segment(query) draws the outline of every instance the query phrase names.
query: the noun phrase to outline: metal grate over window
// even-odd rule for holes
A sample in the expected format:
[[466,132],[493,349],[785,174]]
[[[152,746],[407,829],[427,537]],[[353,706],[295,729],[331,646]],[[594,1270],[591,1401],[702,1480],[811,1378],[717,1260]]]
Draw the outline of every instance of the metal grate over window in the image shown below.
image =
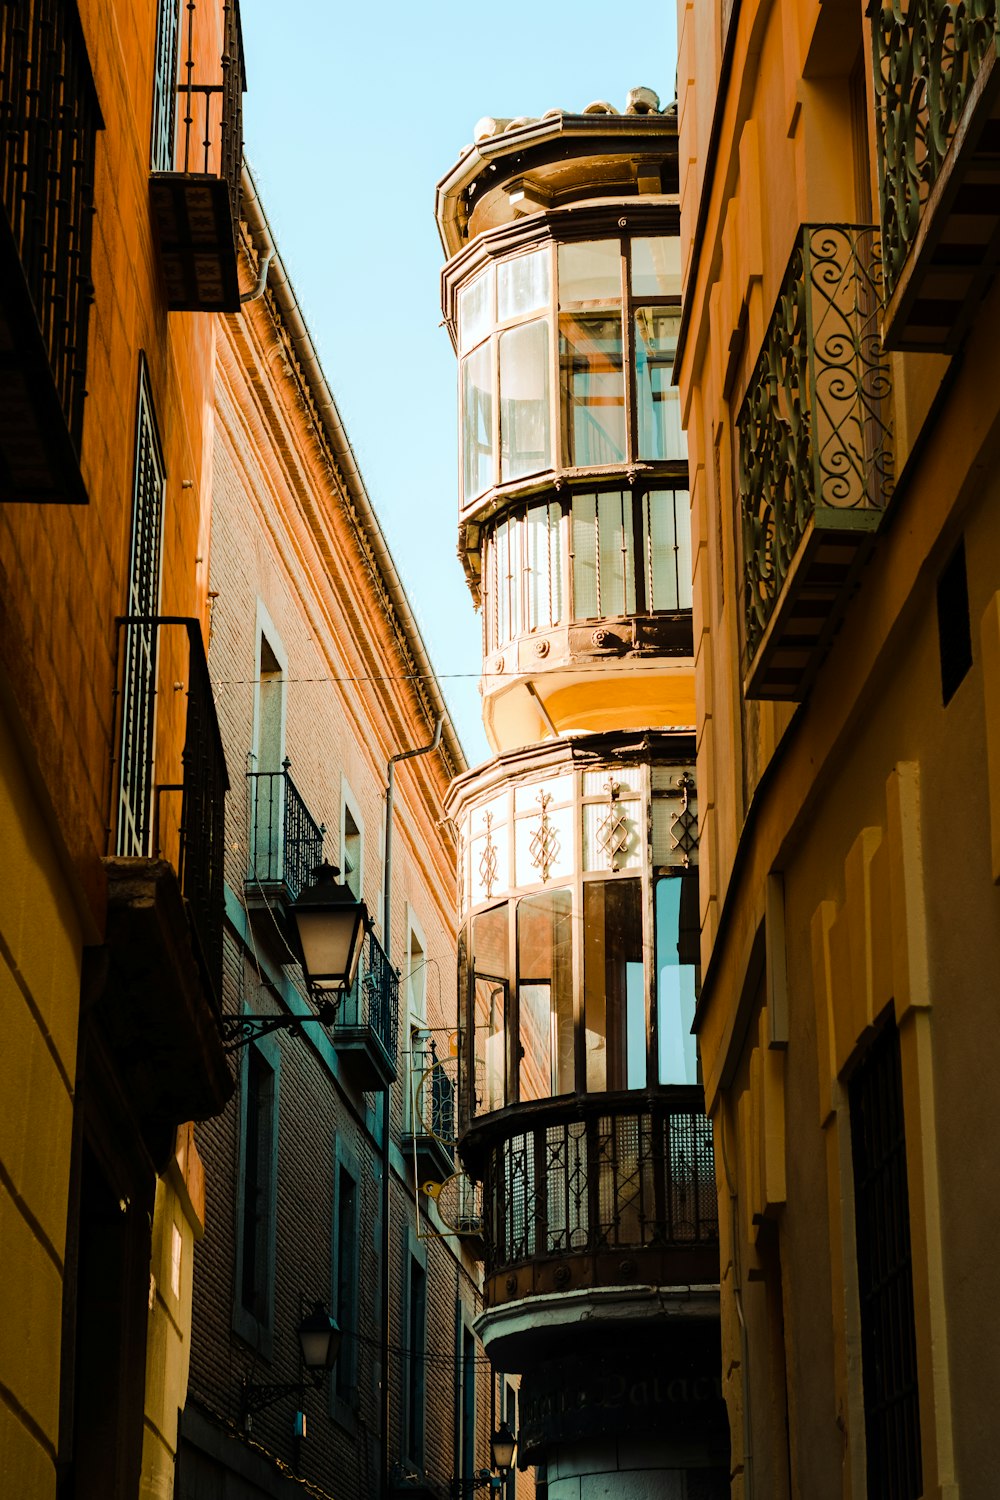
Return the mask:
[[898,1031],[890,1024],[875,1040],[850,1083],[850,1101],[859,1289],[861,1310],[864,1399],[869,1493],[881,1500],[917,1500],[922,1492],[922,1468],[902,1086]]
[[156,622],[160,584],[160,562],[165,474],[145,364],[141,361],[136,430],[132,540],[129,569],[128,615],[137,621],[126,626],[123,635],[122,721],[116,853],[127,856],[144,856],[151,853],[151,800],[152,796],[156,678]]
[[176,120],[177,118],[180,0],[159,0],[158,8],[151,137],[150,166],[153,171],[173,171],[174,165]]
[[83,418],[89,313],[93,290],[90,275],[94,194],[95,141],[102,120],[76,5],[70,0],[8,0],[0,6],[0,199],[47,354],[58,395],[74,445],[79,449]]

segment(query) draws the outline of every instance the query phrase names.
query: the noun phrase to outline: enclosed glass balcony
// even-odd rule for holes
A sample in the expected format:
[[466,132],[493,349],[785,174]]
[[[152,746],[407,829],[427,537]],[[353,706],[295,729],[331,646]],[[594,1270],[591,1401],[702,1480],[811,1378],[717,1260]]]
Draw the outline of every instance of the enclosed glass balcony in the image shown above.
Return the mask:
[[620,469],[634,463],[685,465],[687,455],[671,373],[680,309],[680,252],[677,237],[618,237],[560,243],[550,242],[490,261],[474,271],[457,292],[457,324],[461,362],[462,508],[475,510],[494,490],[553,472]]
[[561,745],[549,755],[552,770],[525,776],[464,806],[457,820],[462,834],[460,968],[463,1001],[461,1115],[466,1124],[514,1105],[575,1094],[698,1084],[697,1061],[691,1030],[699,980],[699,936],[696,807],[690,765],[577,761],[573,746]]

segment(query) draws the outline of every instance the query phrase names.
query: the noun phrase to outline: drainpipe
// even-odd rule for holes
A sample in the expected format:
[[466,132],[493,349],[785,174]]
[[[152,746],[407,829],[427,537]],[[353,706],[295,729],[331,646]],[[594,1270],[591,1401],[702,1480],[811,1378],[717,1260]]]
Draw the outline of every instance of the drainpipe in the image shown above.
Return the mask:
[[[389,1500],[389,1413],[390,1287],[390,1085],[382,1093],[381,1127],[382,1131],[382,1221],[381,1266],[382,1330],[381,1426],[382,1430],[382,1457],[380,1479],[380,1494],[383,1500]],[[394,795],[395,766],[398,762],[432,753],[441,743],[444,715],[438,715],[432,740],[425,746],[396,754],[389,759],[387,766],[385,853],[384,858],[383,947],[388,961],[391,953],[391,924],[392,826]]]

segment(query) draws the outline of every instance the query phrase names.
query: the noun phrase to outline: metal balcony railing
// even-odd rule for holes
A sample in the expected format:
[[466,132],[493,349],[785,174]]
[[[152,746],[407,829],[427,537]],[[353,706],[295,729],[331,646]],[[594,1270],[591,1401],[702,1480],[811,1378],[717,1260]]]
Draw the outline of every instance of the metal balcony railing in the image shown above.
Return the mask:
[[109,849],[120,856],[173,861],[218,1004],[221,988],[224,905],[225,794],[230,786],[199,620],[187,617],[128,616],[119,618],[116,686],[118,731],[113,774],[113,824]]
[[335,1046],[339,1034],[364,1034],[376,1042],[395,1075],[398,1047],[399,997],[399,973],[391,965],[381,945],[372,931],[366,935],[358,976],[354,987],[341,1001],[335,1029]]
[[744,577],[744,617],[748,697],[801,698],[834,629],[867,540],[877,528],[894,486],[889,364],[879,336],[882,281],[878,232],[867,225],[804,225],[800,232],[737,421]]
[[193,0],[184,0],[180,12],[160,17],[154,84],[151,197],[167,287],[168,306],[176,310],[239,310],[239,295],[236,274],[236,238],[239,221],[243,148],[241,99],[246,85],[238,0]]
[[[474,1157],[475,1175],[482,1174],[486,1278],[494,1283],[489,1295],[497,1301],[496,1283],[505,1281],[507,1294],[523,1293],[529,1287],[517,1274],[520,1267],[549,1263],[549,1274],[536,1275],[533,1290],[568,1289],[572,1284],[619,1283],[642,1279],[644,1262],[656,1257],[660,1285],[675,1254],[702,1250],[703,1274],[693,1277],[687,1264],[680,1279],[717,1280],[718,1214],[711,1130],[699,1088],[677,1088],[656,1093],[595,1094],[508,1109],[477,1125],[478,1141],[470,1154],[463,1141],[463,1155]],[[582,1268],[574,1278],[571,1261]]]
[[247,880],[251,886],[283,885],[290,901],[296,900],[301,890],[311,883],[314,868],[322,862],[324,830],[313,818],[289,773],[290,762],[286,759],[280,771],[247,773],[250,795],[251,860]]
[[995,58],[1000,30],[1000,5],[994,0],[927,0],[886,0],[870,9],[879,148],[879,169],[886,290],[891,294],[919,232],[922,214],[937,182],[984,64]]
[[[70,455],[79,452],[84,406],[89,315],[92,297],[91,264],[96,134],[103,124],[76,6],[71,0],[6,0],[0,7],[0,198],[4,222],[0,222],[0,266],[4,271],[0,302],[0,326],[9,325],[2,341],[13,352],[18,381],[5,383],[3,417],[0,421],[0,475],[11,499],[86,499],[76,475],[76,493],[66,493],[66,477],[51,472],[56,462],[56,435],[46,420],[45,366],[50,371],[57,415],[61,408]],[[38,407],[39,441],[18,409],[22,393]]]

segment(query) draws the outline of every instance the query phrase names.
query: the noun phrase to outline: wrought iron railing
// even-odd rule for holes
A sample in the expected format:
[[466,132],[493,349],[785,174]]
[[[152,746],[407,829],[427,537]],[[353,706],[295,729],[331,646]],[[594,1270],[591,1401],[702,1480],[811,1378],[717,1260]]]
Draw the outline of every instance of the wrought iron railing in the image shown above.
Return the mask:
[[878,132],[878,155],[886,290],[891,295],[919,229],[922,211],[936,182],[979,71],[1000,38],[1000,4],[995,0],[885,0],[871,8],[873,66]]
[[488,1277],[525,1263],[572,1256],[718,1246],[718,1214],[711,1130],[700,1089],[680,1088],[657,1094],[593,1094],[526,1109],[522,1105],[497,1116],[494,1124],[481,1127],[487,1136],[482,1158],[485,1257]]
[[215,23],[218,0],[184,0],[180,25],[160,25],[153,118],[152,160],[154,169],[220,177],[227,182],[234,227],[239,216],[242,157],[242,94],[246,87],[238,0],[222,0],[223,46],[212,80],[198,79],[208,48],[204,32]]
[[93,290],[90,274],[94,201],[95,134],[103,125],[77,9],[72,0],[5,0],[0,6],[0,195],[72,441],[78,449],[83,417],[89,313]]
[[800,232],[737,422],[739,442],[739,481],[745,580],[745,625],[747,658],[752,662],[806,528],[817,512],[883,511],[893,489],[893,462],[889,364],[878,333],[883,298],[879,235],[873,226],[805,225]]
[[399,972],[394,969],[374,933],[370,931],[366,936],[358,976],[352,989],[341,1001],[336,1024],[338,1029],[365,1030],[377,1039],[391,1064],[395,1067],[398,1049],[399,991]]
[[[224,908],[225,795],[229,787],[224,753],[199,620],[167,616],[126,616],[118,619],[118,663],[116,669],[116,696],[121,696],[124,679],[146,700],[159,699],[158,711],[134,715],[129,701],[120,705],[113,776],[114,821],[108,848],[135,857],[173,859],[218,1004],[221,991]],[[125,664],[138,654],[144,664],[141,685],[134,671],[123,679]],[[117,825],[128,819],[129,841],[119,841]],[[177,821],[170,810],[180,798]],[[175,745],[181,745],[178,767]]]
[[313,818],[289,773],[290,762],[286,760],[281,771],[247,773],[250,792],[250,845],[251,855],[248,881],[253,885],[284,884],[292,901],[310,883],[316,866],[322,862],[324,830]]
[[414,1041],[410,1059],[413,1083],[411,1135],[432,1137],[449,1150],[456,1142],[457,1120],[456,1100],[457,1084],[457,1058],[439,1059],[435,1042],[432,1038],[424,1050]]

